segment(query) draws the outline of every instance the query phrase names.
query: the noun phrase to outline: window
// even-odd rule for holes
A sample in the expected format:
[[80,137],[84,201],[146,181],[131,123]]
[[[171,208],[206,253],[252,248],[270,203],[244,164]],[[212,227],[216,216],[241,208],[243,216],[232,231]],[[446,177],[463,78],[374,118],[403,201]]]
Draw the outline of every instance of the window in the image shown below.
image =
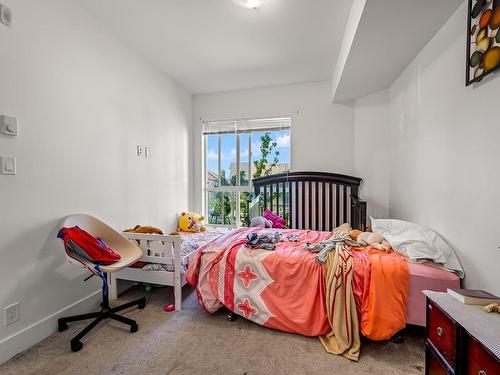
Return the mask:
[[205,209],[206,221],[210,224],[229,226],[248,226],[250,221],[250,213],[254,196],[251,182],[253,178],[289,171],[290,167],[290,129],[291,119],[287,117],[229,121],[211,121],[203,123],[204,150],[204,179]]

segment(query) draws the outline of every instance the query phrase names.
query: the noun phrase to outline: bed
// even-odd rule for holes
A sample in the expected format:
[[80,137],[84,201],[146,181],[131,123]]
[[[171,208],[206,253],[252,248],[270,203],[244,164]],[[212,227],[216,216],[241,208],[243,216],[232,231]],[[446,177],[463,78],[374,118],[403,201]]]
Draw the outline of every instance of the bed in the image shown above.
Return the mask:
[[[286,218],[288,229],[281,234],[286,237],[291,233],[298,235],[301,239],[297,245],[286,243],[278,246],[275,252],[257,251],[244,248],[245,239],[251,229],[237,229],[210,244],[197,254],[188,271],[188,280],[196,289],[200,304],[209,314],[225,305],[230,311],[268,327],[309,336],[325,335],[329,328],[324,305],[324,278],[323,267],[314,262],[314,255],[304,251],[304,242],[316,242],[329,238],[331,230],[343,223],[350,223],[353,228],[364,230],[366,225],[366,203],[358,197],[361,178],[336,174],[312,172],[291,172],[254,179],[253,183],[260,210],[268,209]],[[355,271],[368,267],[372,273],[354,272],[353,287],[362,331],[365,336],[377,340],[387,339],[408,324],[425,325],[425,302],[422,289],[444,291],[449,287],[459,287],[460,279],[453,273],[425,264],[409,263],[401,256],[361,250],[354,255]],[[382,280],[378,285],[368,285],[374,273]],[[290,295],[301,296],[297,301],[286,297]],[[375,299],[370,291],[377,288],[377,295]]]
[[446,292],[448,288],[460,288],[460,278],[454,273],[434,266],[430,263],[416,263],[408,261],[409,275],[409,289],[407,305],[407,324],[415,325],[425,327],[426,323],[426,303],[425,296],[421,291],[428,290],[442,292]]
[[197,233],[182,232],[176,235],[143,234],[128,232],[121,233],[130,240],[135,242],[143,251],[143,255],[138,262],[118,272],[110,274],[110,299],[116,299],[121,290],[120,283],[122,280],[168,286],[172,286],[174,290],[174,300],[175,310],[181,310],[182,302],[182,288],[186,283],[185,273],[190,262],[203,247],[229,231],[227,228],[210,227],[206,231]]
[[[261,203],[262,209],[269,209],[287,218],[288,228],[299,229],[311,229],[329,231],[343,223],[348,222],[354,229],[365,230],[367,221],[366,212],[367,203],[361,200],[358,194],[362,182],[362,178],[338,174],[318,172],[290,172],[281,174],[268,176],[252,180],[256,195],[262,196]],[[460,288],[460,278],[454,273],[436,267],[431,263],[417,263],[408,261],[409,281],[409,286],[407,308],[407,323],[419,326],[425,326],[425,297],[421,291],[428,290],[446,292],[448,288]],[[289,206],[290,215],[283,215]],[[275,199],[277,191],[280,199]],[[284,190],[285,194],[279,195]]]

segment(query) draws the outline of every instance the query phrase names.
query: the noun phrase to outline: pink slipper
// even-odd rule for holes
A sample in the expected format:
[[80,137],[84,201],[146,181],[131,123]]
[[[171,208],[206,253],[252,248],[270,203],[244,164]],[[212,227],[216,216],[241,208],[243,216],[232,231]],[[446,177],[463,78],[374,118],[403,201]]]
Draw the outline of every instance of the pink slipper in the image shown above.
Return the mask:
[[175,305],[173,304],[169,304],[171,305],[165,305],[163,309],[166,312],[170,312],[175,310]]

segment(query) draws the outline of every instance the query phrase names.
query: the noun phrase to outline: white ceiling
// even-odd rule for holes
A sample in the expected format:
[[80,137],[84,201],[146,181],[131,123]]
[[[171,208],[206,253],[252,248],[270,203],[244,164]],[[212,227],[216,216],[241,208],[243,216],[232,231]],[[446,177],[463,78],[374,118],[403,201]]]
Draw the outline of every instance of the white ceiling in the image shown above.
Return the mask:
[[268,0],[265,6],[257,10],[249,10],[237,7],[232,0],[77,0],[80,4],[113,30],[118,36],[126,41],[147,59],[194,94],[233,90],[331,79],[352,0]]

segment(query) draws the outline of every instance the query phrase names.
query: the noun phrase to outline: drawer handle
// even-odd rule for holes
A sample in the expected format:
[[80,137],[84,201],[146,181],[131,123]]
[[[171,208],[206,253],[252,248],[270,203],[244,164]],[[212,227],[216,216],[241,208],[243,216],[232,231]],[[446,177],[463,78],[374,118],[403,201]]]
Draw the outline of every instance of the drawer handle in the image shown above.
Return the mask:
[[[444,329],[441,327],[437,327],[437,334],[439,337],[443,337],[444,335]],[[485,374],[481,374],[479,375],[483,375]]]
[[480,370],[478,373],[478,375],[487,375],[487,372],[484,370]]

